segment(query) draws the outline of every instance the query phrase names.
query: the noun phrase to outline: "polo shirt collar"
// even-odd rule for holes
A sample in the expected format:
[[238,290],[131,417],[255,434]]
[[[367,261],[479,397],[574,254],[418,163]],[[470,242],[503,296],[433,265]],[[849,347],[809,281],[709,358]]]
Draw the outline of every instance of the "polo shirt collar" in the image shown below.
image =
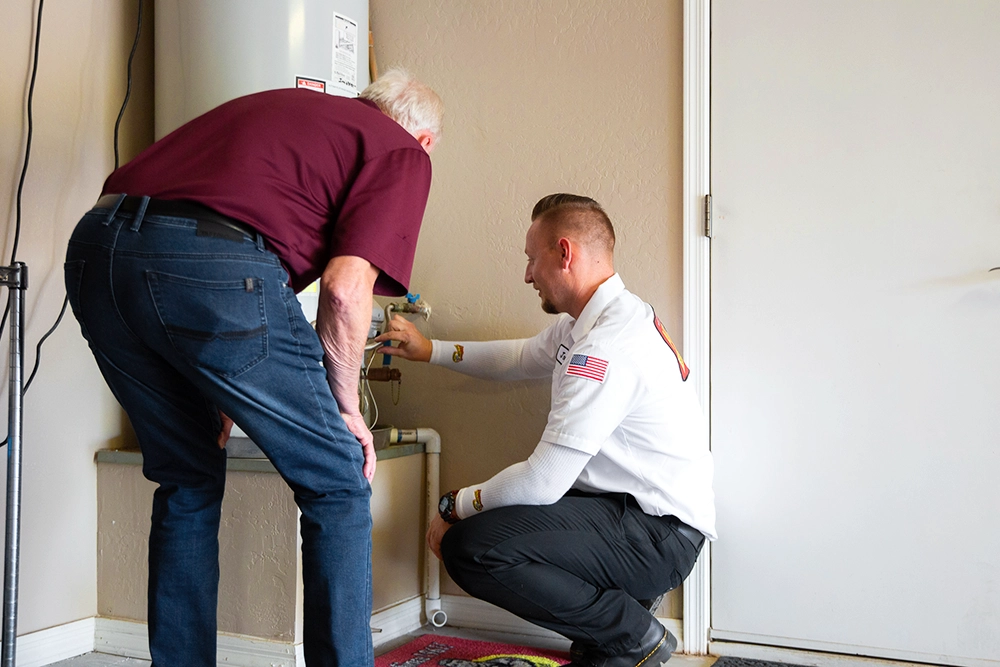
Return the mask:
[[600,315],[609,304],[625,290],[624,282],[616,272],[598,287],[576,321],[571,332],[574,340],[579,341],[590,332]]

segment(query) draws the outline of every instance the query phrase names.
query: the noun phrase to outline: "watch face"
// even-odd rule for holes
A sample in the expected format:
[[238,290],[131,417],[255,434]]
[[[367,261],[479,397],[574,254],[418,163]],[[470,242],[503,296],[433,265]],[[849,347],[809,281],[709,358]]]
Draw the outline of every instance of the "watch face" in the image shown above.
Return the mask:
[[439,501],[439,513],[443,515],[449,512],[450,508],[449,509],[450,502],[450,498],[446,493]]

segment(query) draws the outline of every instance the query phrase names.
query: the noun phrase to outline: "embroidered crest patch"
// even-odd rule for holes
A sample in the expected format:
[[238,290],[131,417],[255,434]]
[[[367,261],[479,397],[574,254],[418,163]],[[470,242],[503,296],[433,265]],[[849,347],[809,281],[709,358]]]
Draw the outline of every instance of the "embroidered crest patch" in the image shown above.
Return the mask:
[[659,318],[654,313],[654,324],[658,332],[673,353],[678,363],[682,381],[686,381],[691,371],[684,361]]
[[464,346],[455,343],[455,351],[452,357],[454,363],[458,363],[462,361],[464,357]]

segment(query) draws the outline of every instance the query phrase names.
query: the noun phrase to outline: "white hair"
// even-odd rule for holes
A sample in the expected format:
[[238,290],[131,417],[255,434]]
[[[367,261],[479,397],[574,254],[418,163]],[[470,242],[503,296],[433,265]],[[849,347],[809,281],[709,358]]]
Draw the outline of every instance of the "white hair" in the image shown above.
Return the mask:
[[443,103],[439,96],[430,88],[417,80],[402,68],[392,68],[384,73],[361,93],[359,97],[372,101],[387,115],[412,134],[424,130],[432,133],[436,142],[440,138],[443,127]]

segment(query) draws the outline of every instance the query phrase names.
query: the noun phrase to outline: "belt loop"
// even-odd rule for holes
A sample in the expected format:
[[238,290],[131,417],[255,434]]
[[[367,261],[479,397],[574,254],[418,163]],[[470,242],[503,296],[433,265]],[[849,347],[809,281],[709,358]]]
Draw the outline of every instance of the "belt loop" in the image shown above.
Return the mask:
[[150,196],[143,196],[133,221],[130,227],[130,231],[138,231],[143,219],[150,200]]
[[105,226],[109,225],[112,221],[117,212],[124,201],[127,195],[123,193],[118,195],[115,203],[109,212],[105,220],[102,224]]
[[256,242],[257,248],[259,252],[265,252],[265,245],[263,236],[258,231],[256,234]]

